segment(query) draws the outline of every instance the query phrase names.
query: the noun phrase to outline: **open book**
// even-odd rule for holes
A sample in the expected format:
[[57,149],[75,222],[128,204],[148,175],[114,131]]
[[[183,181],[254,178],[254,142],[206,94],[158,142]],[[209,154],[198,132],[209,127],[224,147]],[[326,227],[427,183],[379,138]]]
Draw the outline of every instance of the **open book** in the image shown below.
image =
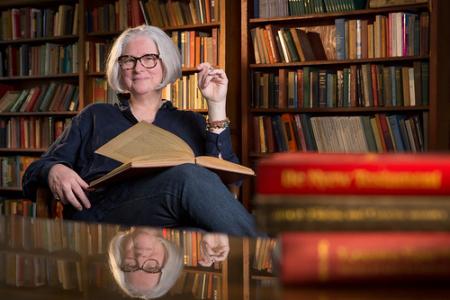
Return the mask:
[[202,166],[211,170],[218,174],[225,183],[231,183],[241,179],[243,175],[255,175],[253,170],[244,166],[215,157],[209,156],[195,156],[189,145],[179,137],[168,131],[148,123],[140,122],[123,132],[107,143],[96,150],[95,152],[121,162],[123,164],[108,173],[90,183],[90,187],[97,187],[111,183],[132,176],[139,176],[153,171],[158,168],[165,168],[188,163],[196,164]]

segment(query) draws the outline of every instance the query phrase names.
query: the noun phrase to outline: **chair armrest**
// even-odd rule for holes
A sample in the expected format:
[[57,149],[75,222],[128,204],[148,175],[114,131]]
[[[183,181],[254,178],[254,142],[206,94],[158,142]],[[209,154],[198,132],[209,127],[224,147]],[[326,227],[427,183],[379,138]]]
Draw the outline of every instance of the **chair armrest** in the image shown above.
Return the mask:
[[37,189],[36,196],[36,213],[37,217],[44,218],[55,218],[62,219],[63,217],[62,210],[63,212],[63,207],[62,203],[54,199],[53,195],[48,187],[41,186]]

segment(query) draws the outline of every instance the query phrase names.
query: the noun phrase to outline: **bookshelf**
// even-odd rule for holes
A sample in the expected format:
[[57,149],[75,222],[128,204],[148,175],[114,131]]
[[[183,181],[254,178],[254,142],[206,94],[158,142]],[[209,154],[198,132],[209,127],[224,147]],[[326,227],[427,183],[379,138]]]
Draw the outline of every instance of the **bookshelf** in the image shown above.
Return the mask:
[[[18,216],[12,217],[0,216],[0,285],[0,293],[10,293],[16,297],[20,296],[23,289],[33,290],[52,299],[60,297],[77,299],[81,298],[88,299],[109,296],[115,298],[122,293],[113,278],[108,266],[108,249],[110,241],[119,231],[126,230],[119,225],[93,224],[46,219],[35,219]],[[162,236],[176,245],[183,252],[183,270],[177,281],[168,294],[169,299],[181,299],[180,297],[190,296],[189,299],[229,299],[228,292],[228,260],[217,262],[210,267],[202,267],[197,263],[201,259],[200,246],[203,233],[191,231],[181,231],[170,229],[163,229]]]
[[78,88],[82,79],[82,74],[79,70],[80,53],[78,49],[81,40],[78,18],[80,7],[79,1],[30,1],[21,0],[17,1],[3,1],[0,5],[2,29],[0,43],[1,60],[0,73],[0,86],[3,94],[9,89],[9,97],[3,97],[0,115],[0,155],[2,159],[2,180],[0,190],[1,196],[16,198],[21,196],[21,177],[25,168],[37,157],[59,136],[75,114],[78,108],[84,106],[83,97],[78,97]]
[[[165,1],[132,0],[128,1],[116,0],[91,1],[85,0],[47,0],[43,1],[20,0],[16,1],[1,1],[0,7],[2,27],[0,43],[1,60],[0,91],[13,90],[18,91],[9,97],[18,100],[22,92],[24,99],[36,92],[36,102],[40,101],[39,96],[48,90],[50,85],[54,85],[55,94],[50,94],[48,101],[49,106],[38,106],[28,109],[26,105],[20,106],[12,111],[8,109],[0,110],[0,157],[5,158],[2,164],[8,167],[9,172],[14,172],[14,184],[0,184],[0,197],[16,198],[21,196],[20,179],[21,175],[26,166],[21,160],[30,160],[41,155],[80,109],[91,103],[98,102],[115,102],[117,97],[107,88],[105,77],[104,64],[109,46],[124,28],[141,24],[146,20],[153,24],[160,25],[178,44],[183,56],[183,79],[165,91],[164,96],[173,100],[177,107],[206,114],[207,111],[200,98],[193,92],[196,74],[195,65],[200,62],[208,60],[216,66],[225,69],[229,78],[229,85],[227,110],[233,126],[232,135],[236,153],[240,148],[240,106],[237,100],[240,94],[240,73],[236,59],[240,55],[239,50],[232,42],[232,37],[239,36],[239,6],[235,1],[219,0]],[[66,20],[59,31],[48,29],[49,33],[35,33],[50,20],[56,25],[56,12],[65,16],[59,19]],[[160,23],[160,15],[151,10],[155,2],[167,18],[170,14],[170,22]],[[181,39],[189,38],[198,47],[191,51]],[[56,50],[61,57],[62,65],[51,60],[52,54]],[[193,18],[188,6],[189,2],[200,13]],[[54,103],[58,89],[65,104]],[[23,33],[17,30],[12,37],[13,25],[16,30],[30,27],[30,32]],[[9,158],[20,163],[8,163]],[[32,24],[41,24],[38,30]],[[183,97],[190,101],[180,102]],[[199,100],[194,107],[193,99]],[[17,15],[16,19],[10,18],[13,14]],[[44,52],[40,56],[34,52]],[[34,90],[40,88],[40,94]]]
[[275,299],[273,288],[277,285],[278,281],[274,272],[274,265],[273,252],[277,241],[276,239],[262,238],[251,239],[245,238],[242,242],[243,252],[242,256],[243,262],[243,295],[242,299],[248,300],[253,299],[265,298],[269,295],[272,295]]
[[[268,1],[284,9],[278,15],[270,14],[278,10],[261,10],[253,5],[258,1],[241,1],[241,30],[242,132],[242,155],[244,164],[254,166],[258,159],[272,152],[295,151],[347,152],[432,151],[448,151],[449,117],[442,112],[449,109],[447,84],[450,61],[443,56],[450,46],[441,38],[448,35],[448,29],[443,23],[450,9],[447,2],[431,0],[427,2],[376,8],[365,6],[355,10],[335,11],[336,7],[323,5],[321,11],[299,14],[295,13],[297,8],[288,6],[289,1]],[[249,208],[252,192],[252,183],[244,184],[243,202]],[[358,5],[362,1],[352,1]]]

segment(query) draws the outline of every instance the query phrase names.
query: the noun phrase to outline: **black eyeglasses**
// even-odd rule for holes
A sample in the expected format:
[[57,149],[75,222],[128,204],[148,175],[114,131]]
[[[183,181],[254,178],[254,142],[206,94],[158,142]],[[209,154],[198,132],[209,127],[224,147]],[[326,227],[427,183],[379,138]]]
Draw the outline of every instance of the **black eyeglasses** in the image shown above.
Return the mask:
[[134,272],[138,270],[141,270],[147,273],[153,273],[151,274],[161,273],[162,271],[161,272],[162,267],[159,264],[157,260],[153,259],[150,258],[143,262],[142,266],[139,266],[136,261],[136,264],[122,264],[120,268],[123,272]]
[[156,65],[160,57],[159,54],[146,54],[140,57],[137,57],[129,55],[123,55],[118,58],[118,62],[123,70],[127,70],[134,69],[136,66],[138,60],[141,64],[141,65],[148,69],[154,68]]

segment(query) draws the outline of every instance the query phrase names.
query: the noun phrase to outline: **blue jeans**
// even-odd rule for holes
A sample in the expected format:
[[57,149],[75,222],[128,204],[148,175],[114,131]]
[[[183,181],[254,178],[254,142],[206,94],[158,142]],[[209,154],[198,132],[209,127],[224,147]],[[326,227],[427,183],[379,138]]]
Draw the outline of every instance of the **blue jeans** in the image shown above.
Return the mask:
[[240,236],[257,236],[261,235],[256,229],[253,218],[241,204],[234,197],[216,174],[202,167],[192,164],[184,164],[150,175],[132,179],[113,186],[104,191],[93,193],[90,198],[93,204],[91,209],[78,212],[73,211],[72,218],[98,222],[115,223],[127,225],[140,225],[172,228],[177,227],[199,228],[208,231],[220,232]]

